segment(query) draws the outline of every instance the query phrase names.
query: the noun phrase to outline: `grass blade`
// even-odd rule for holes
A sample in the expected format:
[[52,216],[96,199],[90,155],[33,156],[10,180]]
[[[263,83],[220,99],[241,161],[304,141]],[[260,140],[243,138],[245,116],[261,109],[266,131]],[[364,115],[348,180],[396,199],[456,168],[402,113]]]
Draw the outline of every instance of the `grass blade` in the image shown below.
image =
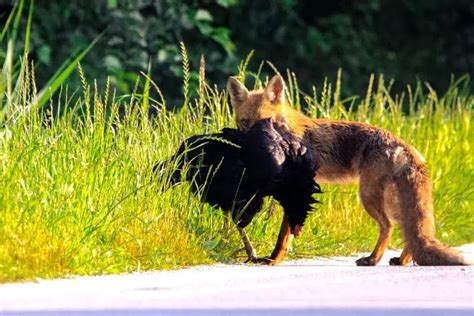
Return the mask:
[[13,18],[15,15],[16,7],[17,9],[16,5],[15,5],[10,13],[8,18],[4,26],[0,35],[0,43],[4,42],[3,41],[3,39],[9,29],[10,25],[11,21],[12,23]]
[[38,107],[41,108],[51,97],[57,90],[65,81],[74,70],[79,63],[87,54],[92,48],[100,39],[102,37],[103,33],[102,33],[86,48],[75,58],[70,63],[66,65],[52,76],[47,85],[39,92],[38,101]]

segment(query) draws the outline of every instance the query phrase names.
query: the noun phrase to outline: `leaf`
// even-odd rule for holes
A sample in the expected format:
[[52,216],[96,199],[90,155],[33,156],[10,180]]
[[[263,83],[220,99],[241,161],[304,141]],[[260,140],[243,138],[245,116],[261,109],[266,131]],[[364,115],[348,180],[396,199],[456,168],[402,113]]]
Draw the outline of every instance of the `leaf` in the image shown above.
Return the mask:
[[205,21],[212,22],[213,20],[213,18],[209,11],[202,9],[198,9],[196,12],[195,16],[195,20],[200,21]]
[[107,69],[113,71],[119,71],[123,68],[120,61],[116,56],[112,55],[107,55],[104,59],[104,64]]
[[221,44],[228,54],[232,54],[232,53],[235,49],[235,45],[230,38],[230,32],[228,28],[222,27],[217,27],[219,28],[215,28],[211,36],[213,40],[214,40],[220,44]]
[[237,4],[238,2],[238,0],[217,0],[217,4],[225,8],[228,8]]
[[17,12],[14,23],[13,24],[11,36],[10,38],[13,42],[16,41],[17,32],[19,24],[20,24],[20,20],[22,13],[24,5],[24,0],[21,0]]
[[37,54],[40,61],[41,62],[47,65],[49,65],[51,61],[51,48],[50,46],[45,44],[39,47],[38,50]]
[[10,13],[6,22],[4,26],[0,35],[0,43],[2,42],[5,35],[9,29],[10,24],[13,19],[13,18],[15,14],[16,6],[15,6]]
[[151,59],[148,64],[147,73],[143,91],[142,106],[143,111],[143,115],[145,115],[145,118],[148,114],[149,108],[149,94],[150,86],[151,66]]
[[31,30],[32,21],[34,5],[34,1],[32,0],[31,0],[30,5],[27,23],[26,28],[25,40],[24,49],[24,56],[26,56],[28,54],[29,50],[29,46]]
[[221,238],[220,237],[216,237],[216,238],[208,240],[205,242],[204,243],[204,247],[207,251],[211,251],[216,248],[219,244],[221,240]]
[[197,22],[196,25],[201,33],[206,36],[210,36],[215,30],[213,28],[209,23],[205,22]]
[[117,0],[107,0],[107,8],[109,9],[113,9],[117,8]]

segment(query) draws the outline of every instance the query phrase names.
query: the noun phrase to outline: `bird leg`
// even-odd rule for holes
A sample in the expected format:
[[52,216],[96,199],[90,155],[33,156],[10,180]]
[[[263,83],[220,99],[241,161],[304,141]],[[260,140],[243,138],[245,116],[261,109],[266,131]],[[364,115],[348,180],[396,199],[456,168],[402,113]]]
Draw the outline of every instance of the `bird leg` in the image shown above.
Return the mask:
[[257,255],[256,251],[253,246],[244,229],[244,228],[237,226],[238,231],[242,238],[247,256],[247,260],[244,262],[246,263],[250,262],[255,263],[269,264],[270,260],[271,262],[272,260],[268,258],[258,258]]
[[237,228],[244,244],[245,250],[247,254],[248,260],[246,261],[253,261],[251,260],[257,257],[257,256],[256,252],[254,248],[251,243],[251,242],[246,233],[244,229],[244,228],[237,226]]

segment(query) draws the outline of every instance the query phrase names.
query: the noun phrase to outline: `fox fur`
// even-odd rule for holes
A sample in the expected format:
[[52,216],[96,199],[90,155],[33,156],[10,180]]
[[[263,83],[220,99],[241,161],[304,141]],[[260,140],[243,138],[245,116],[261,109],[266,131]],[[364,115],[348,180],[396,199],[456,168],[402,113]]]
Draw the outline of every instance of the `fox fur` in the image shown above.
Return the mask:
[[[406,265],[412,261],[419,265],[466,265],[463,256],[456,250],[442,244],[435,236],[432,195],[432,186],[427,169],[423,162],[423,158],[414,147],[389,132],[371,125],[357,122],[310,118],[288,105],[285,98],[285,85],[281,76],[275,75],[263,90],[248,91],[235,76],[228,79],[227,88],[236,117],[236,122],[239,129],[245,131],[252,127],[258,120],[270,118],[285,125],[288,130],[301,139],[318,163],[319,169],[315,178],[318,183],[340,183],[358,182],[360,199],[367,213],[377,222],[379,229],[379,238],[371,255],[357,260],[357,265],[367,266],[376,265],[380,260],[389,242],[394,222],[400,225],[405,243],[401,256],[390,260],[390,265]],[[288,244],[277,244],[274,255],[287,251]],[[283,222],[280,234],[288,233],[288,229]],[[279,254],[280,261],[285,256]]]

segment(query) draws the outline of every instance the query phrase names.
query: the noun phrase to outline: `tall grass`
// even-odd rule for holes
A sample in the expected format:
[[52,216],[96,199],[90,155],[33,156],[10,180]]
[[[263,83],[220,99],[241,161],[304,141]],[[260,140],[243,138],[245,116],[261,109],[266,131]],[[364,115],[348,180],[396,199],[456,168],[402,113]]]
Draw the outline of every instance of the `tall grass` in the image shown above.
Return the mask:
[[[68,88],[63,88],[54,107],[62,109],[54,112],[43,111],[35,87],[33,70],[26,61],[22,65],[17,85],[18,99],[7,98],[5,109],[13,105],[16,111],[4,111],[0,124],[0,281],[5,281],[58,276],[113,273],[154,269],[165,269],[212,262],[241,262],[244,254],[239,236],[233,225],[220,211],[201,203],[190,192],[188,184],[179,184],[168,190],[166,177],[151,181],[153,164],[170,156],[186,136],[217,131],[226,126],[235,126],[225,91],[205,81],[205,61],[201,59],[197,92],[189,91],[190,65],[183,45],[185,103],[178,112],[164,110],[165,98],[148,74],[143,74],[143,84],[138,83],[134,94],[126,98],[117,98],[109,83],[104,91],[98,91],[94,84],[89,84],[84,73],[79,69],[83,85],[78,93],[70,93]],[[288,95],[294,106],[305,109],[310,116],[363,121],[385,128],[416,146],[426,159],[433,179],[437,228],[440,239],[448,244],[455,245],[474,241],[473,199],[474,189],[472,185],[474,162],[472,151],[473,130],[471,126],[474,97],[470,94],[467,76],[454,81],[448,90],[440,96],[428,86],[407,87],[407,94],[393,96],[382,78],[370,77],[365,98],[352,97],[342,100],[340,96],[340,73],[334,86],[326,81],[322,87],[304,95],[298,88],[296,74],[288,72]],[[309,217],[302,237],[296,240],[292,257],[343,254],[371,250],[376,241],[377,229],[359,205],[355,186],[324,186],[325,195],[319,196],[322,202]],[[273,247],[279,227],[281,210],[270,216],[271,202],[249,228],[249,234],[261,255],[268,255]],[[247,76],[258,87],[264,85],[259,70],[255,73],[248,70],[246,60],[237,71]],[[150,120],[148,110],[151,106],[157,108],[157,114]],[[396,235],[391,246],[399,248],[402,242]],[[151,98],[156,89],[159,100]]]
[[[36,99],[34,103],[36,107],[42,107],[48,103],[55,92],[59,89],[75,69],[80,62],[87,54],[102,36],[102,33],[86,47],[76,49],[63,63],[39,91],[34,83],[34,63],[29,64],[28,57],[30,36],[34,7],[34,0],[30,0],[28,8],[28,15],[25,32],[23,47],[21,53],[15,45],[20,28],[20,21],[26,2],[25,0],[16,1],[0,34],[0,65],[2,65],[0,80],[0,116],[5,116],[11,119],[16,111],[21,111],[21,105],[27,101],[21,100],[27,97],[33,97]],[[22,84],[27,81],[32,81],[28,86]]]

